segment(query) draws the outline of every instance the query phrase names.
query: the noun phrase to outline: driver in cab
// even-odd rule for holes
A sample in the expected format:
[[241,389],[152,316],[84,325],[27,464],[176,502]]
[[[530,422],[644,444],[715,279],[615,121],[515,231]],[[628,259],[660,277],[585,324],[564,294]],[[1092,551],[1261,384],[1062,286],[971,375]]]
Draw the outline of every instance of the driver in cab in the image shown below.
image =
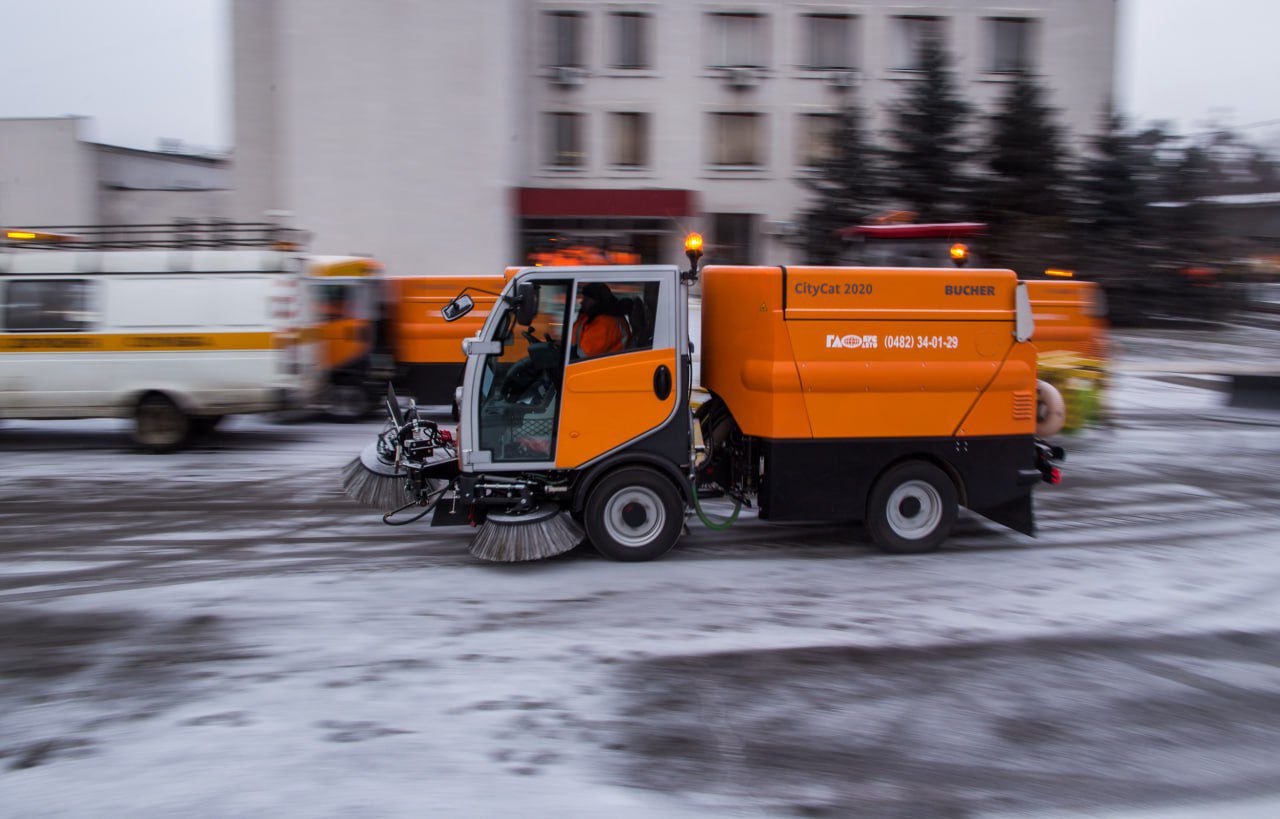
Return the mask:
[[605,283],[594,282],[585,284],[580,291],[580,302],[578,316],[573,327],[573,338],[574,342],[573,357],[577,359],[594,357],[622,351],[630,343],[630,331],[622,314],[622,305]]

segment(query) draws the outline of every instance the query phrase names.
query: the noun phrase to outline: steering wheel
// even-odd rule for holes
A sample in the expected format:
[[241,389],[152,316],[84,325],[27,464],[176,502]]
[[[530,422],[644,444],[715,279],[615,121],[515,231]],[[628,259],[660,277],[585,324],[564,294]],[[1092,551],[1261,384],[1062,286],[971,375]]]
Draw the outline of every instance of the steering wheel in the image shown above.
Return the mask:
[[513,403],[518,401],[537,383],[540,373],[534,364],[531,358],[525,358],[511,366],[506,375],[501,388],[501,395],[504,400]]

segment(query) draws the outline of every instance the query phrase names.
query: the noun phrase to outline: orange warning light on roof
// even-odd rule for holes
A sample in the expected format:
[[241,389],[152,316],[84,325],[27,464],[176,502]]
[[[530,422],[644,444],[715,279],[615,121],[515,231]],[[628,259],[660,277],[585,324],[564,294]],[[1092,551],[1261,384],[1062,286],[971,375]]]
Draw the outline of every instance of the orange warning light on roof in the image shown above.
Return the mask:
[[1073,277],[1074,273],[1070,270],[1058,269],[1045,269],[1044,274],[1048,276],[1061,277]]
[[689,233],[685,240],[685,251],[701,252],[703,248],[703,237],[698,233]]
[[962,265],[968,260],[969,252],[967,245],[960,243],[955,243],[950,248],[950,256],[953,262],[958,265]]
[[72,241],[75,237],[71,235],[56,233],[17,229],[10,229],[5,231],[4,235],[5,239],[19,241],[58,242],[65,242]]

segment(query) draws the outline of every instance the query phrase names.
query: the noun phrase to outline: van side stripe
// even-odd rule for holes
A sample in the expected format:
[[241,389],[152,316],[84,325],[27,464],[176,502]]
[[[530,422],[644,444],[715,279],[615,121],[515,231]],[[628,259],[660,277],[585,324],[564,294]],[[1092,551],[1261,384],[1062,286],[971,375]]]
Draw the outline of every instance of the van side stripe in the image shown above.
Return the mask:
[[47,352],[196,351],[211,350],[270,350],[296,344],[296,334],[260,332],[179,333],[112,334],[102,333],[46,333],[0,334],[0,353]]

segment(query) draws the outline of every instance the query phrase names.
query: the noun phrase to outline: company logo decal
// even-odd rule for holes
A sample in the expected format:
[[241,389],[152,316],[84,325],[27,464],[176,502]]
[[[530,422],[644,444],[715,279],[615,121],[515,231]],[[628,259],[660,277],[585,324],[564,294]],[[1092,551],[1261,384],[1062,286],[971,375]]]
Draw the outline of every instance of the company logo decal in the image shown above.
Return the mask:
[[827,334],[826,339],[826,348],[831,349],[877,349],[879,340],[877,335],[857,335],[853,334],[843,335]]

